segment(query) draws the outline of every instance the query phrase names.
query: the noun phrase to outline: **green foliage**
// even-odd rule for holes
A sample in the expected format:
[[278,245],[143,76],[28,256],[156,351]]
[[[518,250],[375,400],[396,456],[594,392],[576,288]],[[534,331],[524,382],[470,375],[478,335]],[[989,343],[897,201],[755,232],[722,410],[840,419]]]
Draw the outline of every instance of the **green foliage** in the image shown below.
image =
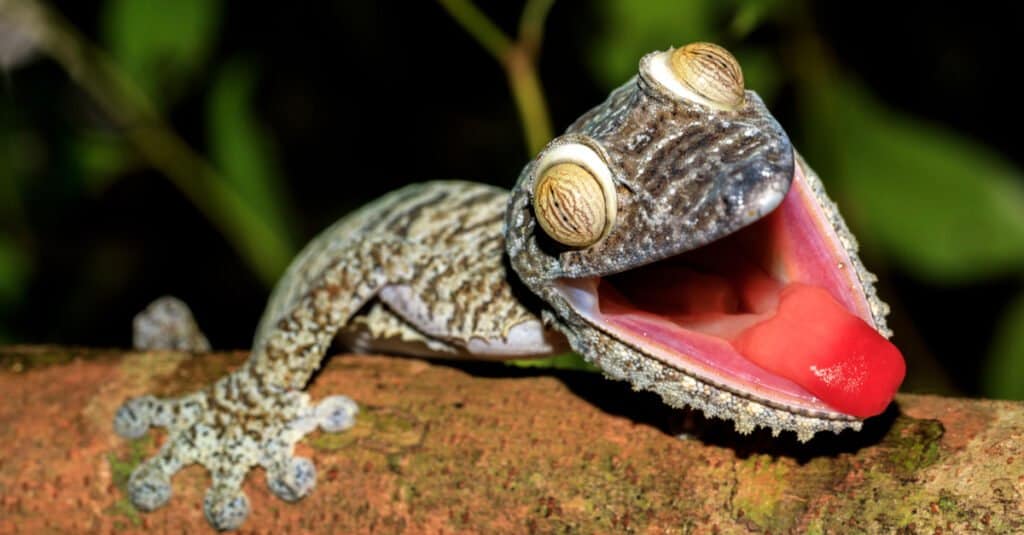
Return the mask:
[[105,510],[104,513],[113,515],[126,517],[136,528],[142,524],[138,510],[129,502],[127,487],[131,474],[142,462],[147,457],[147,453],[153,449],[152,437],[145,436],[134,440],[130,444],[130,451],[121,455],[116,455],[112,453],[107,454],[113,484],[121,490],[121,498]]
[[151,99],[158,103],[172,103],[188,86],[205,62],[215,38],[221,17],[222,5],[219,0],[108,0],[104,5],[101,22],[105,41],[118,63]]
[[524,359],[507,361],[508,365],[525,368],[545,368],[589,371],[594,372],[601,371],[597,367],[587,362],[579,355],[575,353],[565,353],[547,358],[531,359]]
[[987,396],[1004,399],[1024,399],[1024,294],[1021,294],[1011,303],[997,327],[989,357],[983,370],[983,388]]
[[[229,63],[214,69],[214,82],[207,95],[207,131],[217,175],[196,154],[193,168],[168,166],[166,159],[155,164],[211,221],[248,263],[254,272],[269,285],[276,280],[294,253],[286,202],[271,140],[261,129],[250,109],[256,78],[252,70],[240,63]],[[219,0],[107,0],[102,19],[105,38],[119,66],[142,94],[162,108],[168,108],[198,80],[198,74],[205,67],[220,24],[222,4]],[[86,179],[95,191],[113,180],[129,161],[121,146],[101,136],[87,136],[73,142],[84,167]],[[150,137],[143,140],[159,139],[164,145],[160,150],[172,152],[186,146],[166,137]],[[192,154],[178,154],[174,160],[188,159]]]
[[81,168],[83,182],[86,189],[95,194],[107,188],[129,164],[133,159],[123,140],[112,132],[104,131],[86,131],[77,135],[71,142],[71,149],[74,160]]
[[[648,52],[697,41],[712,41],[732,45],[721,38],[742,38],[787,6],[779,0],[690,0],[683,2],[676,0],[646,0],[641,3],[629,0],[601,0],[594,10],[599,14],[601,25],[590,44],[588,61],[597,80],[608,89],[614,88],[636,74],[638,59]],[[741,60],[748,88],[757,90],[766,98],[777,88],[777,70],[771,68],[775,65],[765,50],[730,46],[731,51]],[[726,29],[726,21],[731,21]]]
[[768,19],[783,11],[787,7],[784,0],[736,0],[734,13],[730,25],[730,32],[733,36],[741,38],[749,34]]
[[[28,231],[24,230],[26,225],[19,186],[19,178],[36,170],[40,159],[38,141],[31,136],[17,136],[0,124],[0,227],[8,230],[0,231],[0,323],[5,319],[13,305],[26,294],[32,272],[34,260],[26,244]],[[0,324],[0,344],[9,342],[12,337],[4,325]],[[23,239],[16,239],[20,235]]]
[[757,92],[762,99],[767,103],[774,101],[777,94],[784,82],[783,78],[785,74],[782,70],[772,51],[761,48],[740,46],[734,47],[732,52],[742,66],[746,88]]
[[0,234],[0,307],[20,296],[26,285],[31,272],[31,259],[25,250],[8,236]]
[[594,9],[600,15],[602,24],[589,45],[589,63],[595,76],[605,88],[612,89],[635,75],[639,58],[653,50],[661,50],[695,41],[713,40],[717,33],[713,29],[716,18],[728,4],[712,0],[695,0],[684,2],[676,0],[647,0],[640,5],[632,0],[601,0]]
[[806,100],[805,122],[815,135],[810,138],[818,153],[827,152],[826,161],[832,164],[825,176],[845,198],[844,212],[857,224],[862,240],[881,248],[884,254],[920,278],[947,285],[976,281],[1024,268],[1024,178],[1020,171],[994,153],[940,126],[925,124],[888,109],[851,84],[838,81],[821,88],[829,94]]
[[[238,193],[242,200],[258,213],[269,231],[279,235],[284,242],[290,242],[291,226],[283,184],[275,154],[273,141],[257,121],[252,111],[252,104],[257,78],[253,69],[243,63],[231,62],[221,68],[208,95],[207,108],[207,121],[208,137],[213,159],[229,186]],[[279,261],[278,269],[283,269],[288,258]]]

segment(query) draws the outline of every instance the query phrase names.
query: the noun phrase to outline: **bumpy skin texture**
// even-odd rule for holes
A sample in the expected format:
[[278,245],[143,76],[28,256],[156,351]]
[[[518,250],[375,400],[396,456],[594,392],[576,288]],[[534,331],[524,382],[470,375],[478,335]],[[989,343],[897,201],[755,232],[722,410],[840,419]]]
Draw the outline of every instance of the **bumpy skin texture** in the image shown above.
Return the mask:
[[[509,254],[516,272],[533,290],[537,281],[563,277],[581,277],[619,272],[688,251],[723,237],[759,219],[776,206],[762,208],[762,198],[780,201],[787,191],[794,172],[794,154],[789,139],[755,94],[749,92],[746,105],[735,112],[717,111],[663,94],[641,75],[615,90],[603,104],[587,112],[524,169],[512,194],[508,215]],[[538,162],[552,149],[571,143],[582,143],[594,149],[612,169],[618,200],[618,219],[607,237],[591,247],[578,250],[560,250],[545,246],[543,235],[534,229],[531,199]]]
[[[130,500],[143,511],[157,508],[170,498],[170,477],[185,464],[200,463],[209,470],[214,481],[204,503],[207,518],[217,529],[236,529],[248,513],[248,503],[239,486],[251,467],[267,467],[271,489],[284,500],[295,501],[313,489],[316,471],[308,460],[291,456],[295,442],[318,426],[337,432],[351,425],[357,406],[342,396],[331,397],[314,406],[303,389],[341,329],[343,339],[358,341],[356,349],[371,350],[387,347],[411,354],[485,357],[500,356],[503,349],[524,356],[548,354],[565,346],[561,335],[543,330],[538,320],[513,293],[503,259],[502,221],[508,193],[490,186],[462,182],[438,182],[410,186],[383,197],[327,229],[299,254],[274,292],[258,330],[250,359],[239,369],[208,388],[177,399],[158,400],[149,396],[128,401],[115,416],[115,428],[121,436],[138,437],[152,425],[166,427],[170,436],[158,454],[135,470],[129,482]],[[382,295],[398,307],[386,307]]]
[[[743,106],[734,111],[716,110],[679,98],[648,76],[645,67],[652,54],[642,60],[640,75],[614,91],[604,103],[583,115],[559,138],[550,143],[545,152],[567,143],[582,143],[594,148],[612,170],[618,194],[618,222],[606,239],[583,251],[555,247],[536,227],[531,205],[534,185],[544,153],[526,166],[512,192],[507,217],[507,246],[513,267],[523,282],[549,305],[542,313],[545,320],[567,335],[572,347],[612,378],[630,382],[635,389],[656,391],[670,406],[699,408],[707,415],[732,420],[739,432],[749,432],[761,425],[775,432],[794,430],[801,440],[808,440],[817,432],[860,428],[860,420],[837,413],[797,413],[668,366],[606,333],[580,316],[552,286],[558,278],[614,274],[696,248],[725,236],[761,218],[776,205],[768,202],[787,191],[798,159],[786,135],[755,93],[748,91]],[[815,174],[800,160],[809,185],[851,258],[871,307],[876,330],[889,335],[884,319],[889,307],[877,299],[872,284],[874,279],[857,260],[857,244]]]
[[179,350],[202,352],[210,350],[210,344],[196,323],[188,306],[177,298],[166,296],[156,300],[133,318],[133,346],[139,348]]
[[[203,390],[176,399],[160,400],[147,396],[126,402],[115,417],[115,429],[124,436],[139,437],[151,426],[167,427],[169,437],[158,454],[135,470],[129,482],[130,498],[139,509],[152,510],[171,498],[170,477],[185,464],[200,463],[210,471],[213,482],[203,505],[208,519],[218,529],[236,529],[248,514],[248,501],[239,488],[250,467],[266,467],[271,491],[291,502],[313,490],[316,470],[308,459],[293,457],[294,444],[315,427],[338,432],[352,425],[358,407],[345,396],[333,396],[313,405],[303,389],[334,339],[357,351],[389,351],[417,355],[480,358],[519,358],[556,353],[570,345],[611,377],[659,393],[670,406],[695,406],[710,415],[731,419],[742,433],[762,424],[776,432],[793,429],[804,440],[818,431],[860,427],[859,420],[820,414],[796,414],[765,404],[667,366],[585,322],[550,286],[557,277],[610,274],[657,260],[712,242],[764,216],[787,191],[796,160],[789,140],[755,94],[748,92],[746,104],[735,112],[718,112],[674,98],[645,75],[642,63],[640,76],[613,92],[607,101],[583,116],[547,149],[578,142],[594,150],[613,170],[619,217],[608,237],[589,248],[569,251],[545,239],[537,229],[530,205],[538,158],[527,165],[511,194],[489,186],[462,182],[436,182],[409,186],[377,200],[328,228],[299,254],[276,287],[259,326],[250,357],[243,367]],[[805,168],[812,187],[850,252],[857,246],[812,172]],[[885,333],[885,305],[875,299],[870,277],[858,263],[855,268],[871,302],[877,328]],[[191,329],[162,328],[191,338]]]

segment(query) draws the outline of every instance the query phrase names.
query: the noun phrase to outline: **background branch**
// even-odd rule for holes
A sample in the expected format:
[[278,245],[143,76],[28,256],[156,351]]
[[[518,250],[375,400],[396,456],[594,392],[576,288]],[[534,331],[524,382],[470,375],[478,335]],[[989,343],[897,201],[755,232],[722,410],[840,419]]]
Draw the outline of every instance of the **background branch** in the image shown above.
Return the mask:
[[57,13],[36,0],[5,0],[0,14],[13,20],[14,26],[34,37],[39,50],[52,58],[85,93],[89,95],[145,160],[168,179],[226,238],[265,284],[272,284],[294,254],[294,247],[285,236],[266,223],[265,219],[228,184],[209,161],[189,147],[160,116],[147,96],[100,50]]
[[553,131],[546,101],[537,71],[536,64],[542,38],[544,22],[554,0],[531,0],[526,3],[521,19],[518,39],[513,41],[469,0],[438,0],[456,22],[499,62],[505,72],[522,123],[527,151],[531,157],[542,149],[553,136]]
[[[298,447],[318,464],[317,490],[296,504],[284,504],[271,495],[261,476],[249,477],[245,488],[253,508],[247,527],[275,532],[400,531],[423,525],[445,532],[511,532],[936,533],[1020,533],[1024,526],[1020,499],[1024,477],[1024,403],[900,395],[887,413],[867,421],[863,432],[820,435],[807,444],[798,444],[791,432],[775,438],[763,430],[741,436],[726,422],[668,408],[654,397],[592,373],[518,370],[492,363],[455,366],[414,359],[348,355],[330,359],[309,389],[313,399],[344,392],[362,405],[355,428],[340,434],[314,433]],[[100,532],[157,526],[171,532],[194,530],[208,478],[192,467],[173,479],[174,496],[166,507],[145,515],[130,507],[124,489],[130,471],[160,446],[150,437],[132,441],[113,438],[109,423],[117,406],[127,397],[157,389],[159,395],[180,394],[212,381],[245,358],[245,352],[210,354],[197,358],[174,352],[123,354],[56,347],[0,347],[0,391],[7,393],[8,409],[0,412],[0,435],[5,439],[6,459],[31,461],[0,464],[0,488],[18,490],[0,499],[0,532]]]

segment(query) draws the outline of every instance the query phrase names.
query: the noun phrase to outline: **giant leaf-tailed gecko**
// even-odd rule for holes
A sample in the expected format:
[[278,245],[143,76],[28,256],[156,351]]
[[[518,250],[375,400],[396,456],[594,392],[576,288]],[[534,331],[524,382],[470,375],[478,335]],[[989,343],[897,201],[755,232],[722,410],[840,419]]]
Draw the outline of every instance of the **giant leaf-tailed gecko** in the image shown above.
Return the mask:
[[[905,368],[901,353],[888,341],[887,307],[876,295],[873,276],[860,264],[854,239],[814,173],[795,152],[788,137],[755,93],[744,89],[741,67],[726,50],[711,44],[699,43],[643,56],[638,75],[611,93],[606,101],[583,115],[525,166],[511,192],[471,182],[432,182],[407,186],[355,211],[325,230],[301,251],[275,288],[257,330],[250,357],[242,367],[200,391],[174,399],[136,398],[125,403],[115,417],[115,431],[126,437],[140,437],[151,426],[167,427],[168,437],[158,453],[133,471],[127,488],[138,509],[153,510],[171,498],[171,476],[186,464],[201,463],[214,480],[203,501],[207,519],[218,529],[238,528],[250,510],[240,485],[252,466],[265,466],[271,491],[286,501],[296,501],[313,490],[316,470],[310,460],[292,455],[295,443],[315,428],[338,432],[352,425],[358,408],[347,396],[332,396],[313,404],[304,389],[335,340],[353,351],[486,359],[529,358],[573,349],[613,379],[628,381],[635,389],[655,391],[671,407],[694,407],[709,416],[731,420],[742,434],[761,426],[809,440],[816,432],[860,428],[862,419],[883,412],[903,379]],[[162,302],[138,319],[136,336],[150,346],[154,326],[159,334],[173,303]],[[206,341],[192,329],[175,327],[179,340],[166,343],[195,347]]]

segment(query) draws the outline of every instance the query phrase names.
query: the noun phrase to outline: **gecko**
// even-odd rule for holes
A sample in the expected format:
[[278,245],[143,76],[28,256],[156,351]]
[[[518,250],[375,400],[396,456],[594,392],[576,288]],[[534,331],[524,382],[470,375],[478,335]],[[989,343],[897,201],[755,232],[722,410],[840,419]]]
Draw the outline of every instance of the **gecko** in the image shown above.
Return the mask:
[[[126,401],[114,416],[114,430],[123,437],[141,437],[153,426],[167,428],[167,438],[157,453],[133,470],[126,489],[137,509],[151,512],[171,499],[171,477],[186,464],[200,463],[213,477],[203,502],[206,519],[219,531],[241,527],[251,507],[240,486],[252,467],[264,466],[271,492],[291,503],[313,491],[317,473],[311,460],[293,455],[296,442],[316,428],[338,433],[353,425],[359,406],[345,395],[330,396],[314,403],[304,389],[335,342],[352,351],[449,358],[518,359],[575,351],[609,377],[658,394],[670,407],[693,407],[709,417],[731,420],[740,434],[765,426],[775,435],[790,430],[803,442],[823,431],[859,430],[864,419],[884,411],[903,379],[906,367],[885,320],[888,310],[858,256],[857,243],[820,182],[756,93],[745,88],[740,64],[726,49],[707,42],[645,54],[635,76],[574,122],[526,164],[511,191],[472,182],[442,181],[408,185],[356,210],[322,232],[296,256],[273,291],[257,329],[249,358],[241,367],[199,391],[174,398],[139,397]],[[135,319],[136,345],[205,350],[208,344],[182,303],[162,299]]]

